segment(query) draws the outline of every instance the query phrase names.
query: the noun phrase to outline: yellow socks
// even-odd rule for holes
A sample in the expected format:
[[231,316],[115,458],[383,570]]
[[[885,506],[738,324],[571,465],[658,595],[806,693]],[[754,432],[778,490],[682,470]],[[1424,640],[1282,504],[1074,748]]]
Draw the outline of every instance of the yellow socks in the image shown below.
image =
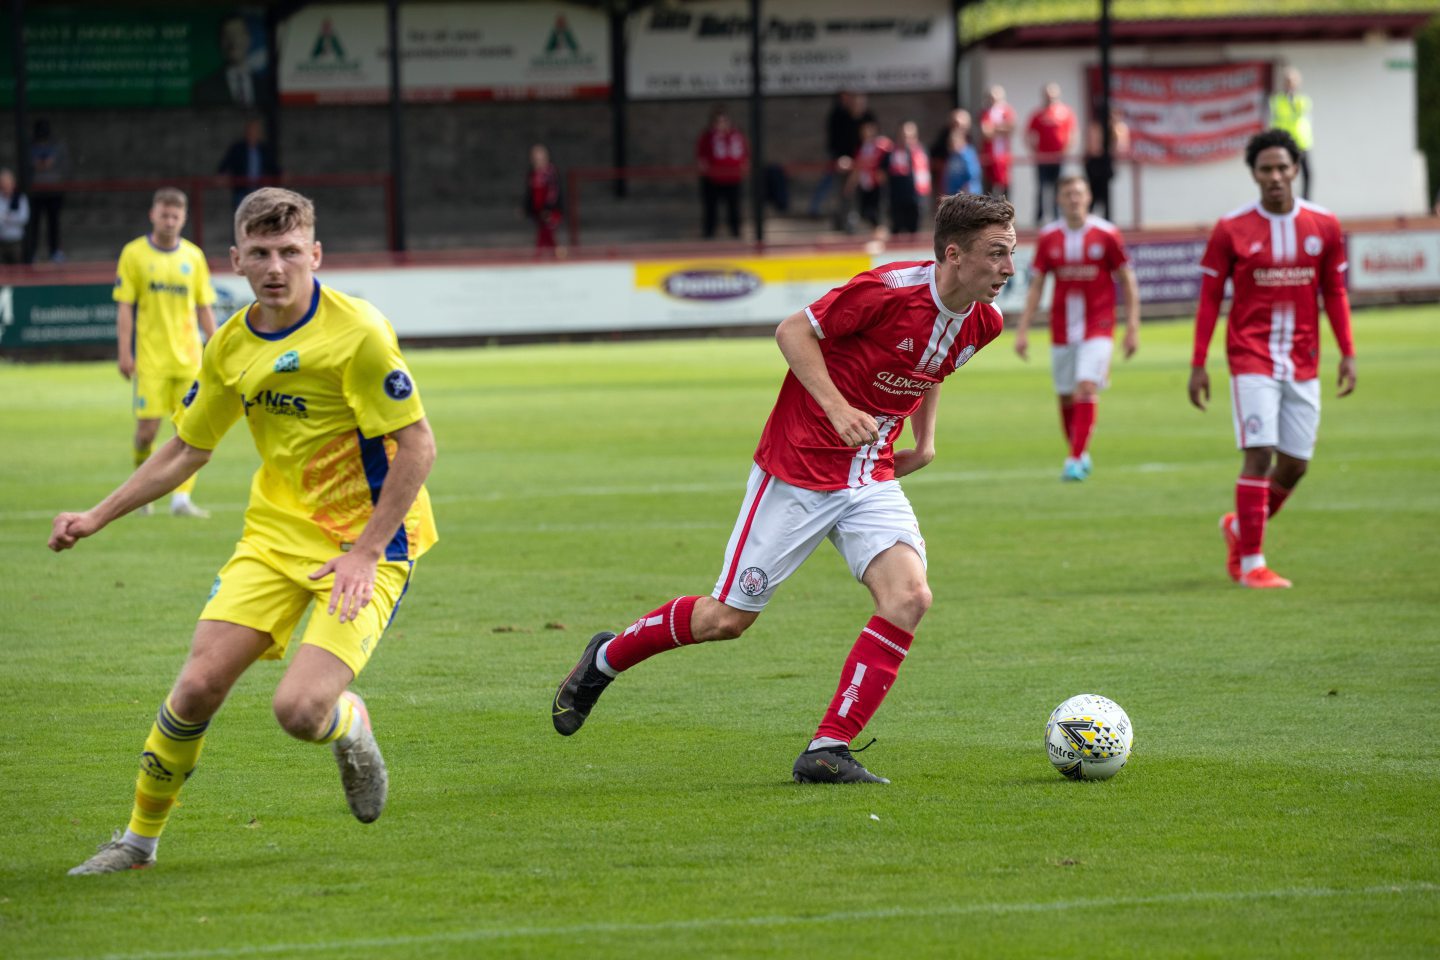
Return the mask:
[[145,744],[136,785],[135,801],[129,826],[129,833],[144,838],[158,838],[166,823],[180,790],[198,763],[208,722],[192,723],[183,720],[174,713],[167,698],[161,708]]
[[316,742],[322,744],[329,744],[341,739],[349,733],[357,718],[357,711],[350,696],[342,694],[337,702],[330,725]]

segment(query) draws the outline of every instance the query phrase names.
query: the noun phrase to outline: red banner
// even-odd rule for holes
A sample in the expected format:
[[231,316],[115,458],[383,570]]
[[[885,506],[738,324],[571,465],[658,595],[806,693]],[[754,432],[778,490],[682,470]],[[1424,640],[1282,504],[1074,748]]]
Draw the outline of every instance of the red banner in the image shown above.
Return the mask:
[[[1130,128],[1131,156],[1144,162],[1170,164],[1210,162],[1240,153],[1250,137],[1266,128],[1268,120],[1268,98],[1271,82],[1271,63],[1245,62],[1225,65],[1193,67],[1112,67],[1110,96],[1112,112]],[[1098,114],[1100,77],[1098,67],[1089,67],[1088,74],[1093,116]]]

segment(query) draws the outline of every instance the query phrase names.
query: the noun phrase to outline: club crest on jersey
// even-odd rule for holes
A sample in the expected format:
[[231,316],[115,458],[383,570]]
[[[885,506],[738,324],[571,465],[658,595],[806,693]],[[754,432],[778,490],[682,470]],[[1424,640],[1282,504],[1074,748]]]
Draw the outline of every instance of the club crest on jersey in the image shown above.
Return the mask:
[[1312,256],[1318,256],[1321,252],[1323,248],[1323,241],[1318,235],[1312,235],[1306,237],[1303,242],[1303,249],[1306,254]]
[[751,566],[740,572],[737,583],[741,591],[747,596],[754,597],[764,593],[768,586],[768,576],[762,568]]
[[297,351],[292,350],[284,353],[276,359],[273,369],[277,373],[297,372],[300,368],[299,356]]
[[198,392],[198,380],[195,380],[182,399],[182,405],[188,408],[193,402]]
[[957,369],[965,364],[972,358],[976,351],[976,346],[971,344],[964,347],[957,356],[955,363],[955,368]]
[[180,271],[183,275],[187,275],[191,273],[192,269],[189,263],[182,263],[180,266]]
[[384,382],[385,393],[392,399],[397,401],[407,399],[413,392],[414,386],[410,377],[404,370],[396,369],[386,375]]
[[1102,245],[1098,243],[1091,243],[1087,249],[1087,254],[1090,259],[1098,260],[1103,257],[1104,249]]

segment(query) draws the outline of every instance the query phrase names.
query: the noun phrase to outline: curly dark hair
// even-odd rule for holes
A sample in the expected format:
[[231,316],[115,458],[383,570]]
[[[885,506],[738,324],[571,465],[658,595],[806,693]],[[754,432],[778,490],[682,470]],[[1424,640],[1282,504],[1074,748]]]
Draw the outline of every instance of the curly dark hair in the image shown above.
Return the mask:
[[1253,170],[1260,153],[1269,148],[1280,147],[1287,150],[1293,163],[1298,166],[1302,151],[1290,133],[1275,127],[1255,135],[1248,141],[1245,153],[1247,167]]

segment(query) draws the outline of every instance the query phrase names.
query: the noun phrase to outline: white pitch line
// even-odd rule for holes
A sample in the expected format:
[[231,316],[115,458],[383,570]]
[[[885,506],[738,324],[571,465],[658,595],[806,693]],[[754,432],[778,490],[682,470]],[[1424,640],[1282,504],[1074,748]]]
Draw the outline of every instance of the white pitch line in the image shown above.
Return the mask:
[[917,919],[980,915],[1004,916],[1015,914],[1083,911],[1135,907],[1274,900],[1299,900],[1337,897],[1384,896],[1440,893],[1440,883],[1378,885],[1360,888],[1284,888],[1255,891],[1196,891],[1140,897],[1121,897],[1009,903],[954,904],[930,908],[895,907],[855,912],[738,917],[705,917],[646,923],[593,923],[562,926],[483,928],[418,935],[351,939],[315,942],[296,942],[185,950],[102,955],[101,960],[189,960],[327,951],[347,952],[435,944],[581,936],[589,934],[641,934],[674,931],[769,928],[802,924],[870,920]]

